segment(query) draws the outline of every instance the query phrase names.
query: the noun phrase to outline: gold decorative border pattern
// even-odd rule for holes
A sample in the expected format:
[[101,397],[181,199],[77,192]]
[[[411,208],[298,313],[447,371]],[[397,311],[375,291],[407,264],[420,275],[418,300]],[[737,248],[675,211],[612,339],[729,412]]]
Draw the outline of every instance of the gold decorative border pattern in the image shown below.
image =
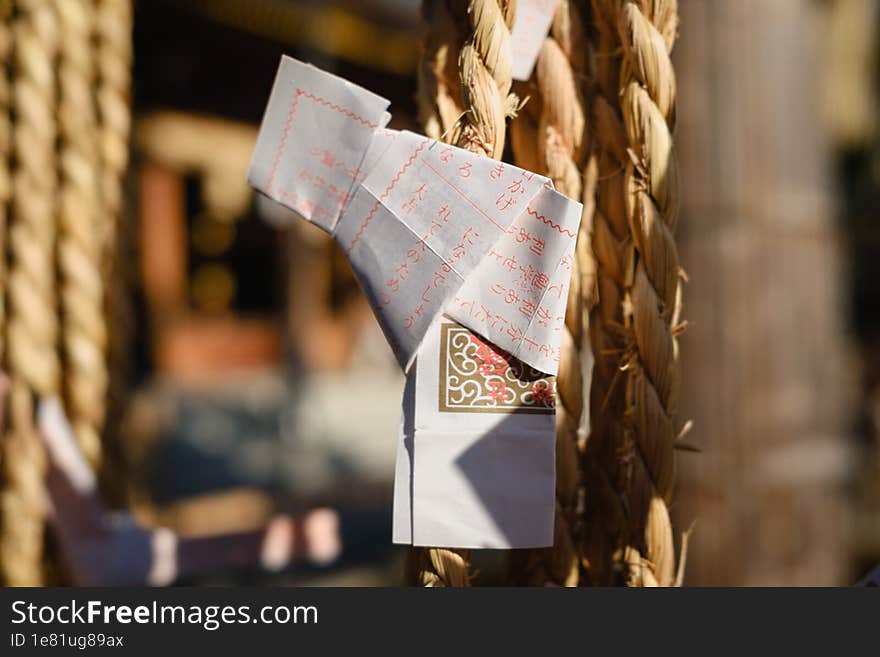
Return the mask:
[[439,407],[440,412],[471,413],[508,413],[555,414],[555,377],[547,375],[526,365],[506,352],[461,325],[445,322],[441,325]]

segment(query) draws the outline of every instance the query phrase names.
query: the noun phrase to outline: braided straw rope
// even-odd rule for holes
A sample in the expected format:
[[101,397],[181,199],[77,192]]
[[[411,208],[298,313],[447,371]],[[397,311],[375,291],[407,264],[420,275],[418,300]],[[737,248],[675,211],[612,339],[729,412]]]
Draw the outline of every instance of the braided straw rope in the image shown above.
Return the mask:
[[[449,137],[449,141],[478,154],[500,159],[504,150],[507,118],[515,115],[519,99],[512,93],[512,57],[510,39],[516,8],[516,0],[468,0],[466,9],[467,25],[467,38],[462,40],[458,61],[463,114],[456,114],[457,100],[448,66],[450,56],[456,49],[455,27],[463,23],[464,0],[435,0],[424,5],[424,16],[429,20],[424,53],[419,76],[419,108],[427,134],[436,138]],[[410,553],[409,577],[414,583],[424,586],[468,586],[470,582],[468,566],[469,550],[443,548],[414,548]]]
[[98,39],[97,50],[98,83],[97,96],[100,123],[99,128],[99,142],[102,167],[100,179],[101,196],[104,207],[102,223],[104,240],[109,249],[113,249],[122,208],[122,198],[123,180],[128,162],[128,151],[130,127],[130,99],[132,48],[131,38],[132,26],[132,9],[131,0],[98,0],[95,26]]
[[586,451],[585,470],[587,493],[585,553],[588,575],[593,584],[670,585],[676,582],[673,534],[668,511],[674,480],[675,419],[679,384],[678,335],[680,303],[680,272],[673,234],[677,211],[677,179],[671,133],[674,124],[675,80],[669,55],[677,30],[676,0],[593,0],[598,38],[597,51],[599,90],[593,106],[593,119],[601,147],[600,176],[594,234],[594,249],[598,264],[599,302],[591,318],[591,336],[596,363],[591,390],[593,429]]
[[106,350],[106,329],[104,315],[104,291],[101,266],[101,242],[99,238],[99,208],[97,126],[92,90],[95,75],[92,45],[94,13],[90,0],[55,0],[60,30],[65,34],[59,45],[59,88],[58,121],[61,141],[60,152],[60,203],[58,208],[59,236],[58,255],[61,280],[62,331],[65,357],[64,382],[69,417],[80,446],[91,465],[97,470],[101,455],[100,435],[105,415],[107,383]]
[[501,159],[504,150],[506,127],[506,119],[515,115],[519,101],[516,95],[510,93],[512,85],[512,64],[511,35],[516,9],[516,0],[469,0],[467,8],[469,37],[460,50],[459,67],[464,114],[453,128],[451,141],[458,146],[495,159]]
[[457,24],[458,17],[454,16],[448,0],[424,0],[422,7],[424,32],[422,36],[422,55],[419,62],[417,83],[418,87],[417,100],[419,120],[427,136],[439,140],[446,139],[462,115],[461,87],[458,64],[462,43],[462,32]]
[[592,301],[594,267],[589,244],[597,166],[589,150],[582,90],[588,64],[588,48],[581,11],[573,0],[563,0],[558,6],[549,36],[542,46],[528,91],[533,98],[511,125],[511,136],[517,165],[547,174],[560,192],[572,198],[584,198],[584,212],[572,274],[557,382],[557,458],[555,535],[553,548],[515,552],[511,559],[511,581],[516,584],[577,586],[579,578],[579,561],[574,537],[581,486],[579,464],[579,444],[583,442],[585,397],[580,349],[585,343],[585,315]]
[[123,184],[128,162],[130,125],[130,97],[132,54],[132,0],[97,0],[95,22],[96,42],[98,128],[100,203],[98,234],[102,242],[102,269],[107,286],[105,297],[105,315],[108,332],[107,359],[108,377],[108,410],[102,447],[104,466],[101,470],[102,490],[112,503],[123,503],[125,491],[124,447],[118,432],[124,410],[131,363],[129,355],[133,321],[133,311],[128,293],[128,231],[123,230]]
[[9,410],[9,428],[3,438],[4,489],[2,495],[3,532],[0,536],[0,566],[5,583],[12,585],[36,585],[42,581],[41,562],[43,539],[43,484],[44,456],[33,425],[34,395],[58,394],[59,369],[56,350],[58,328],[55,309],[54,262],[55,221],[54,210],[55,178],[55,85],[54,56],[59,36],[55,12],[50,0],[16,0],[17,15],[12,24],[14,51],[13,105],[15,116],[13,147],[16,165],[12,183],[13,195],[9,241],[11,260],[8,283],[7,366],[12,379]]
[[[0,0],[0,61],[3,65],[0,69],[0,361],[5,369],[6,318],[7,262],[6,264],[8,206],[11,199],[12,186],[10,169],[11,133],[11,94],[8,64],[12,53],[12,36],[9,24],[12,6],[10,0]],[[4,524],[11,519],[11,515],[7,514],[6,502],[8,498],[5,491],[5,481],[8,477],[6,468],[10,458],[16,458],[12,451],[13,443],[0,433],[0,477],[0,520],[0,540],[0,550],[5,550]],[[0,555],[0,585],[9,579],[6,574],[14,564],[8,564]],[[6,399],[0,399],[0,408],[5,409]],[[0,432],[4,432],[5,426],[0,424]],[[0,391],[0,395],[4,395],[6,391]],[[16,508],[13,502],[12,509]]]
[[11,12],[11,2],[7,0],[0,0],[0,63],[0,124],[0,362],[2,362],[5,343],[5,310],[6,266],[6,241],[8,206],[11,199],[10,149],[11,145],[10,97],[11,92],[10,87],[8,64],[12,49],[12,36],[9,27],[9,20]]

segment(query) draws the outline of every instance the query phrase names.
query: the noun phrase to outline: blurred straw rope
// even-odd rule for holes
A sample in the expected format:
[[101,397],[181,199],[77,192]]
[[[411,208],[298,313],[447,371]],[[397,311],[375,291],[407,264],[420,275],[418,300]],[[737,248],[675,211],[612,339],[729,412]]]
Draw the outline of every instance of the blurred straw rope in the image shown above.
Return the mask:
[[107,285],[105,292],[105,311],[108,334],[107,354],[108,388],[106,423],[103,438],[104,467],[101,472],[104,493],[111,497],[111,503],[122,503],[124,496],[125,456],[118,432],[121,426],[131,369],[130,342],[133,332],[134,312],[128,286],[130,274],[129,236],[123,215],[124,197],[124,180],[128,164],[131,119],[130,98],[131,93],[133,8],[131,0],[97,0],[95,23],[97,74],[96,102],[98,115],[99,181],[101,211],[99,215],[99,236],[101,240],[101,270]]
[[0,69],[0,363],[4,357],[5,337],[5,311],[6,303],[5,296],[7,271],[6,262],[8,206],[11,196],[10,151],[11,147],[11,124],[10,109],[11,95],[9,73],[9,60],[12,50],[12,39],[8,21],[11,11],[11,0],[0,0],[0,61],[2,65]]
[[423,30],[422,41],[422,52],[417,71],[417,95],[418,118],[427,136],[437,140],[446,139],[461,116],[463,105],[458,65],[459,56],[463,43],[462,30],[457,23],[457,17],[453,15],[448,0],[425,0],[422,5]]
[[15,162],[12,182],[13,194],[9,235],[10,264],[7,295],[9,303],[6,330],[6,365],[11,378],[9,425],[3,437],[2,533],[0,537],[0,568],[5,583],[11,585],[39,585],[42,581],[44,455],[33,422],[35,395],[57,394],[59,387],[59,364],[56,350],[58,327],[56,312],[54,252],[56,227],[54,210],[56,186],[55,121],[55,55],[59,37],[57,19],[51,0],[16,0],[11,27],[13,38],[13,63],[12,86],[14,116],[13,147]]
[[[500,159],[504,150],[507,117],[514,117],[519,101],[511,91],[513,81],[511,76],[512,58],[510,40],[516,9],[516,0],[430,0],[426,0],[423,14],[428,21],[423,60],[420,65],[418,103],[426,133],[435,138],[441,138],[476,153]],[[412,548],[410,555],[409,576],[414,584],[425,586],[467,586],[471,583],[468,566],[469,550],[443,548]],[[454,117],[457,97],[452,90],[455,85],[449,72],[449,59],[459,43],[458,65],[463,112]]]
[[102,167],[100,185],[104,209],[103,222],[107,234],[105,240],[108,249],[112,250],[115,243],[123,204],[123,180],[128,162],[130,123],[130,97],[132,54],[132,0],[97,0],[95,27],[97,42],[97,105],[99,120],[99,144]]
[[[12,53],[12,37],[9,21],[12,9],[10,0],[0,0],[0,61],[3,65],[0,69],[0,362],[5,370],[7,333],[6,298],[8,279],[7,264],[6,260],[9,207],[12,194],[11,169],[11,86],[9,61]],[[16,506],[14,499],[5,494],[5,481],[9,479],[8,470],[13,444],[7,439],[5,417],[0,429],[0,491],[0,586],[8,581],[7,574],[12,567],[2,555],[8,544],[3,538],[4,528]],[[0,399],[0,407],[5,411],[6,399]],[[5,394],[6,390],[0,390],[0,395]]]
[[593,429],[585,452],[586,501],[584,554],[589,583],[602,585],[665,586],[680,583],[681,572],[676,576],[673,534],[668,509],[674,482],[675,419],[677,408],[680,370],[676,337],[681,330],[681,275],[673,233],[678,209],[677,171],[671,137],[675,118],[675,76],[669,56],[676,36],[678,16],[676,0],[593,0],[596,24],[598,91],[592,109],[599,146],[600,177],[593,245],[598,265],[599,301],[591,317],[591,335],[596,362],[591,392]]
[[63,38],[60,42],[58,72],[59,90],[58,123],[60,134],[60,191],[58,212],[59,238],[58,248],[64,363],[63,374],[68,414],[81,449],[92,467],[97,471],[101,458],[101,433],[106,409],[107,375],[106,353],[107,332],[104,313],[104,285],[102,276],[101,211],[99,203],[99,159],[96,109],[92,96],[96,65],[92,46],[94,22],[93,5],[87,0],[55,0],[55,5]]
[[582,487],[578,456],[585,440],[585,400],[583,363],[581,350],[586,347],[587,313],[593,301],[594,267],[590,244],[593,200],[597,171],[591,150],[584,105],[584,93],[589,65],[586,9],[573,0],[562,0],[557,9],[548,38],[543,43],[532,78],[521,93],[532,97],[511,125],[511,140],[517,165],[545,174],[552,179],[556,188],[569,197],[584,200],[584,211],[571,278],[557,387],[556,504],[554,545],[550,548],[514,552],[511,556],[509,579],[513,584],[577,586],[579,580],[579,559],[576,535]]
[[0,495],[0,577],[8,585],[37,585],[43,583],[44,456],[34,425],[35,399],[64,392],[67,410],[87,458],[96,468],[101,458],[107,392],[105,262],[121,203],[120,182],[127,163],[131,0],[97,0],[108,13],[96,13],[96,0],[13,0],[2,4],[0,43],[11,84],[0,86],[0,144],[3,156],[0,168],[0,206],[11,209],[8,233],[9,277],[0,279],[5,284],[4,367],[11,377],[10,401],[2,443],[2,491]]

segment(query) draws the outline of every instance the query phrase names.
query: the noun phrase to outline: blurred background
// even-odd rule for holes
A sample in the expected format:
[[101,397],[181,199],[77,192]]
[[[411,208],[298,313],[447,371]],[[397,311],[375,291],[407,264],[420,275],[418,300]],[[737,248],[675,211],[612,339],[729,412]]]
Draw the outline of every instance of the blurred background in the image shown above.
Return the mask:
[[271,577],[256,571],[217,572],[208,581],[369,585],[402,583],[402,552],[391,545],[391,493],[403,378],[343,256],[329,237],[270,201],[256,198],[245,179],[256,135],[281,54],[295,56],[382,94],[393,102],[396,128],[414,128],[414,73],[418,55],[419,0],[354,2],[143,0],[135,3],[134,37],[131,253],[133,299],[131,393],[119,427],[129,488],[126,496],[144,522],[171,527],[187,537],[258,529],[276,512],[297,513],[325,504],[339,511],[343,550],[339,559],[326,566],[303,563]]
[[[140,0],[135,3],[132,158],[127,187],[127,274],[115,282],[130,305],[123,326],[128,353],[109,424],[117,481],[105,483],[108,494],[147,523],[168,526],[190,537],[263,527],[272,514],[328,505],[340,511],[343,551],[329,566],[301,563],[271,577],[254,569],[223,570],[190,583],[396,584],[402,581],[402,552],[390,544],[391,491],[402,378],[344,260],[327,236],[255,197],[244,181],[257,129],[282,52],[313,63],[391,99],[395,128],[416,129],[414,95],[419,33],[419,0]],[[674,521],[681,530],[693,524],[685,583],[697,585],[822,585],[851,583],[880,559],[880,221],[880,141],[878,133],[878,0],[679,0],[681,23],[674,55],[678,81],[677,133],[683,202],[678,234],[686,273],[682,416],[695,420],[689,439],[700,453],[681,452]],[[476,561],[490,583],[494,566]]]

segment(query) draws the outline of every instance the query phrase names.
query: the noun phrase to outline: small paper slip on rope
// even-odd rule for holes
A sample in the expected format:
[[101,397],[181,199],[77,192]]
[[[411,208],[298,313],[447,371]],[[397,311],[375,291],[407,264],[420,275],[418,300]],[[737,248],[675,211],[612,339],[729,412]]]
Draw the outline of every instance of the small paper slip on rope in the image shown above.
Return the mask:
[[559,0],[518,0],[516,17],[511,37],[512,56],[513,60],[512,77],[517,80],[526,80],[530,78],[543,43],[549,32]]

